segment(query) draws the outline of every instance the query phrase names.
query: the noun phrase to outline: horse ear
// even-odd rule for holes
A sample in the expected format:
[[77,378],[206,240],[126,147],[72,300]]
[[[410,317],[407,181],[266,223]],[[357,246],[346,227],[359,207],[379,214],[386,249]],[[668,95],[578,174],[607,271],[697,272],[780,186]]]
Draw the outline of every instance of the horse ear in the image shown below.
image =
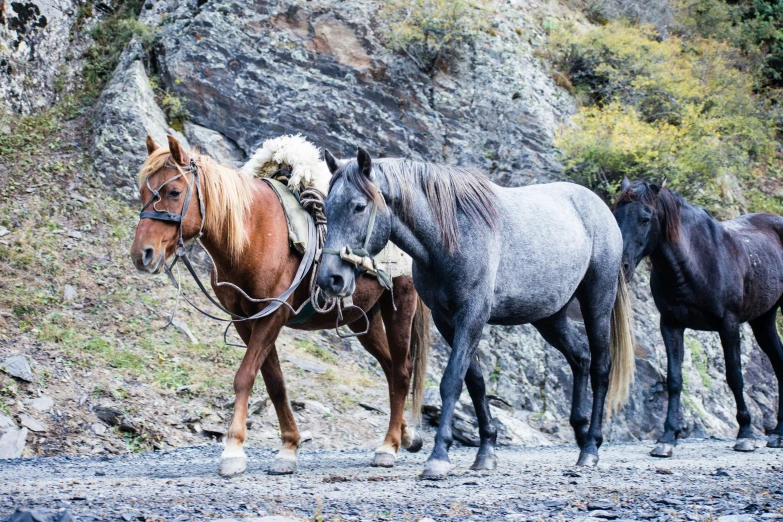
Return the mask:
[[372,166],[372,161],[370,156],[367,151],[360,147],[357,154],[357,162],[360,169],[363,174],[369,178],[371,176]]
[[324,159],[331,174],[333,174],[339,169],[339,165],[335,157],[331,154],[329,150],[324,149]]
[[146,144],[148,155],[151,155],[154,151],[158,149],[159,147],[154,141],[152,137],[148,134],[146,137]]
[[623,192],[629,187],[631,183],[627,176],[624,176],[622,182],[621,181],[620,191]]
[[188,164],[188,159],[186,155],[182,149],[176,138],[169,134],[167,137],[169,146],[169,150],[171,154],[174,161],[183,166]]
[[663,187],[656,184],[650,184],[650,188],[655,195],[659,194],[662,188]]

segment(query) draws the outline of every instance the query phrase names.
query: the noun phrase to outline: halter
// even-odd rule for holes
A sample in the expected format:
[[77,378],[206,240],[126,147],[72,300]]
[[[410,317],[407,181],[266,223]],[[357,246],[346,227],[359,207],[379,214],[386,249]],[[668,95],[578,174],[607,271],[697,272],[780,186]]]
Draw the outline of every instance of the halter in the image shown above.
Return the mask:
[[347,245],[340,249],[326,248],[322,250],[323,254],[337,255],[342,259],[354,265],[360,270],[368,272],[376,277],[383,288],[392,291],[393,283],[391,278],[386,271],[378,267],[376,261],[369,253],[367,249],[374,228],[377,211],[377,207],[374,203],[370,203],[371,207],[371,211],[368,225],[363,247],[355,248]]

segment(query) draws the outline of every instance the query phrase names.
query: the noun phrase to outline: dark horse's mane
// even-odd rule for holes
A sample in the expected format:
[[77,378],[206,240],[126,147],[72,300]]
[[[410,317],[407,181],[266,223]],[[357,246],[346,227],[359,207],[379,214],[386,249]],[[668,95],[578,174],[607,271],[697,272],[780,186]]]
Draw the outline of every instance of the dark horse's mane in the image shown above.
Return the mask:
[[[412,217],[413,187],[419,187],[423,190],[435,220],[441,231],[441,243],[452,253],[459,251],[457,213],[461,209],[473,223],[485,222],[493,231],[497,217],[496,196],[491,183],[484,175],[473,169],[458,166],[442,165],[403,159],[389,159],[373,160],[374,171],[385,177],[391,191],[398,190],[400,195],[403,215]],[[354,161],[343,167],[330,181],[330,189],[337,179],[342,176],[379,207],[384,205],[383,196],[369,178],[362,173]]]
[[642,181],[634,181],[618,197],[614,203],[613,210],[621,204],[638,201],[653,210],[654,214],[664,216],[662,221],[666,242],[675,243],[680,237],[681,219],[680,205],[685,204],[684,198],[665,187]]

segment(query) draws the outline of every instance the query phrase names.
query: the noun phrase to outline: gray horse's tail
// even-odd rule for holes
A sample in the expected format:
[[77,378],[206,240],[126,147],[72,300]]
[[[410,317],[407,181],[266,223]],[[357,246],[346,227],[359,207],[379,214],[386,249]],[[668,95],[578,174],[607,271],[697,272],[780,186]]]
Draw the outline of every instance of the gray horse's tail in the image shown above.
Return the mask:
[[430,311],[417,295],[416,309],[412,323],[411,342],[411,357],[413,364],[412,395],[411,411],[413,423],[418,426],[421,422],[421,414],[425,381],[430,345]]
[[631,300],[622,270],[619,271],[618,278],[617,294],[611,316],[610,345],[611,368],[606,403],[607,418],[618,411],[628,401],[630,387],[634,381],[635,369],[635,338],[633,316],[631,305]]

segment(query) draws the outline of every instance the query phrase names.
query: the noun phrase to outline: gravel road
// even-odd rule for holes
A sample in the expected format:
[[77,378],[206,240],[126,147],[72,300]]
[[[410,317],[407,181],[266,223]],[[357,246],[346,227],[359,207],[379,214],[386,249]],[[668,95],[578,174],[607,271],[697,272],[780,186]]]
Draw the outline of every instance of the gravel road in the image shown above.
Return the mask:
[[673,459],[660,460],[647,456],[651,443],[605,445],[598,469],[574,468],[578,450],[571,446],[499,449],[500,465],[496,472],[473,472],[469,470],[476,449],[453,448],[452,459],[456,466],[453,477],[435,483],[418,478],[427,453],[401,454],[396,469],[369,468],[371,453],[355,450],[301,450],[299,470],[295,476],[269,477],[264,470],[275,452],[265,448],[248,448],[249,463],[246,475],[224,480],[216,475],[220,445],[212,445],[118,457],[59,457],[4,461],[0,466],[0,519],[10,515],[16,507],[68,508],[80,520],[204,520],[281,515],[304,519],[343,520],[418,520],[426,516],[438,520],[568,520],[592,518],[648,520],[713,520],[734,515],[724,521],[783,519],[783,451],[764,448],[750,454],[734,453],[731,440],[689,440],[681,442]]

